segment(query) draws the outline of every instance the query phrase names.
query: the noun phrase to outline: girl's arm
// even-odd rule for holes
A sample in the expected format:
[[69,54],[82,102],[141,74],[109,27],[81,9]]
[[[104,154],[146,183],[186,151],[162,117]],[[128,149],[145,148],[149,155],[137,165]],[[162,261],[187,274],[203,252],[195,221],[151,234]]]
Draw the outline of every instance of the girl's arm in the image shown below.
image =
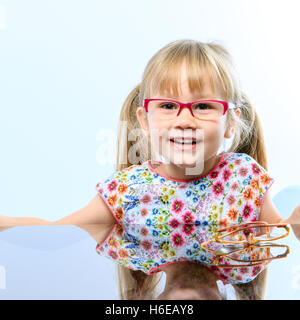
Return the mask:
[[97,194],[91,201],[88,205],[81,209],[69,215],[58,220],[53,222],[46,220],[37,218],[29,217],[14,217],[0,216],[0,231],[17,226],[49,225],[74,225],[79,227],[86,231],[98,242],[108,233],[117,222],[113,215],[101,197]]
[[30,217],[14,217],[4,216],[0,215],[0,232],[13,227],[17,226],[36,225],[48,225],[52,223],[50,221],[38,218]]
[[300,242],[300,205],[297,206],[294,210],[290,217],[286,219],[282,219],[282,218],[273,203],[271,197],[271,196],[268,191],[264,197],[263,202],[261,208],[260,220],[272,224],[281,223],[285,223],[290,224],[296,237]]
[[264,221],[270,224],[274,224],[282,222],[282,220],[283,220],[272,201],[271,195],[269,191],[267,191],[265,195],[261,206],[260,221]]
[[74,225],[86,231],[98,242],[102,242],[107,236],[117,222],[112,213],[101,197],[98,193],[91,201],[87,206],[75,212],[52,223],[52,225]]

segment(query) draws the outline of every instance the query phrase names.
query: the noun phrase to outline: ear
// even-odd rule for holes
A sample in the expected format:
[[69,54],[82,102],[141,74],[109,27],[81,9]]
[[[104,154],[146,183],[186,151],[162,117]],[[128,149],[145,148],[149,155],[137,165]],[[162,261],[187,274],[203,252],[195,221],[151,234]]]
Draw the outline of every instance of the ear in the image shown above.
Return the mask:
[[234,133],[234,127],[230,126],[225,130],[224,137],[224,138],[228,138],[227,139],[231,138]]
[[[227,139],[231,138],[234,133],[236,124],[238,122],[234,119],[233,118],[233,123],[229,124],[227,129],[226,129],[224,134],[224,138],[229,138]],[[239,117],[241,112],[239,107],[235,111],[235,116],[238,117]]]
[[148,120],[144,113],[144,108],[142,107],[138,107],[136,111],[136,113],[137,119],[139,123],[141,128],[146,136],[149,138],[150,134],[149,131]]

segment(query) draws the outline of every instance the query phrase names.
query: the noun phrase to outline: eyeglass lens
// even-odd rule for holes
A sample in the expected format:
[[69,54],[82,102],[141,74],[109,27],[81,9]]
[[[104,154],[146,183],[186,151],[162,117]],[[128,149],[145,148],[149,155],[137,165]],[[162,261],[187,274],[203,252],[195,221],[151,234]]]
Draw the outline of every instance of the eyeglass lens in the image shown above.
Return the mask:
[[[192,111],[194,116],[198,119],[209,120],[213,120],[221,117],[224,111],[224,107],[222,103],[216,102],[204,101],[199,102],[195,102],[192,106]],[[167,120],[174,119],[177,115],[180,109],[180,104],[170,101],[156,100],[154,101],[150,101],[148,105],[148,110],[155,116],[163,120]]]

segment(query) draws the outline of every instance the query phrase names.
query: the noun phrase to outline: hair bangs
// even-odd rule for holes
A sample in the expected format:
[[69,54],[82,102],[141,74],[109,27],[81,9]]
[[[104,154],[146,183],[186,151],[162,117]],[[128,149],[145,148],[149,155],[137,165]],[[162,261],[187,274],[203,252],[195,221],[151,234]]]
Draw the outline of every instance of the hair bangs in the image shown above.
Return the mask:
[[152,71],[151,77],[149,80],[148,93],[149,95],[160,94],[165,94],[178,95],[180,85],[181,71],[182,59],[178,56],[172,56],[170,55],[165,57],[165,59],[155,66],[155,67]]
[[227,92],[231,97],[231,91],[230,94],[227,90],[231,88],[230,84],[228,87],[228,80],[224,71],[219,69],[217,63],[205,52],[204,48],[200,48],[197,44],[190,44],[182,48],[174,48],[165,53],[162,58],[150,67],[144,79],[146,96],[152,96],[155,94],[162,94],[168,96],[179,96],[181,85],[181,77],[182,65],[185,63],[189,88],[192,93],[201,93],[205,84],[206,80],[214,94],[216,89],[221,90],[222,97],[227,98]]
[[218,92],[221,97],[227,101],[236,102],[238,94],[235,89],[237,85],[234,79],[232,79],[233,73],[227,54],[226,50],[215,44],[206,44],[195,41],[185,40],[172,42],[156,53],[149,62],[145,70],[141,87],[142,91],[141,99],[155,95],[160,95],[177,97],[180,96],[181,86],[181,73],[183,64],[185,64],[189,89],[192,93],[201,94],[205,83],[208,83],[214,95]]

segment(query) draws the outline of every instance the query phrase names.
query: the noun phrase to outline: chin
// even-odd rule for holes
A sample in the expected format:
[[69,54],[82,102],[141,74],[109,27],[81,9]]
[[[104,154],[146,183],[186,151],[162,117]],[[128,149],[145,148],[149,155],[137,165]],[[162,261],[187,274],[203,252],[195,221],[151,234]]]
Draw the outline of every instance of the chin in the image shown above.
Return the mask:
[[203,170],[204,162],[204,161],[201,157],[183,156],[173,156],[168,159],[169,161],[169,163],[171,163],[180,167],[184,169],[185,168],[196,168]]

